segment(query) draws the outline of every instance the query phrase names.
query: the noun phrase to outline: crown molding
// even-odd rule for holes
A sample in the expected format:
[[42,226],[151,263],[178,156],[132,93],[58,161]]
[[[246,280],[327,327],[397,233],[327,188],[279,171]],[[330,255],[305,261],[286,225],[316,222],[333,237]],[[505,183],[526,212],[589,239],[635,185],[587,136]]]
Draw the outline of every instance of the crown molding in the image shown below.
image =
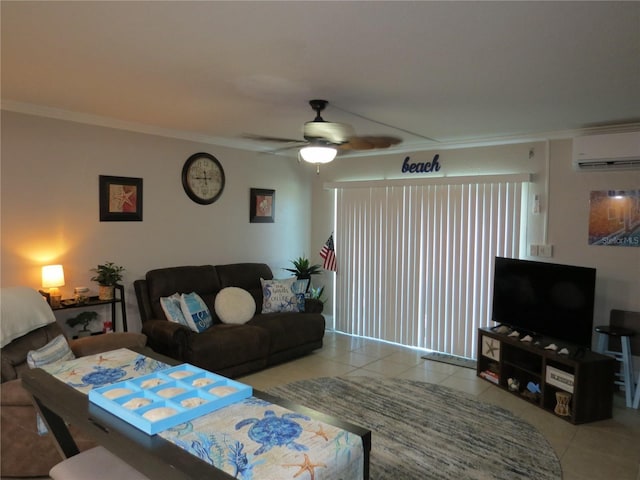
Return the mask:
[[14,112],[74,122],[84,124],[133,132],[159,136],[233,148],[248,150],[260,151],[256,146],[240,140],[238,141],[226,138],[212,136],[195,132],[169,129],[151,125],[119,120],[114,118],[65,110],[36,104],[3,100],[0,109]]
[[[297,156],[297,151],[284,151],[272,152],[259,145],[246,140],[212,136],[196,132],[162,128],[157,126],[119,120],[114,118],[65,110],[47,106],[9,100],[3,100],[0,109],[20,113],[133,132],[191,141],[236,149],[283,156]],[[503,136],[493,136],[443,141],[425,141],[403,145],[402,144],[386,149],[382,153],[380,150],[342,153],[340,157],[360,157],[395,154],[403,154],[412,152],[472,148],[547,141],[573,138],[579,136],[610,133],[620,133],[640,130],[640,122],[626,124],[566,130]]]

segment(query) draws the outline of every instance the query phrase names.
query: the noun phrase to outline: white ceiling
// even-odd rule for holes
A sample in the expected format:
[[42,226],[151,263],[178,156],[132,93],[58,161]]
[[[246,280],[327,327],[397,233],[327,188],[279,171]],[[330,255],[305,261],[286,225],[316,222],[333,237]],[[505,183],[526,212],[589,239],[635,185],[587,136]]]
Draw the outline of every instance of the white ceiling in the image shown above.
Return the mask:
[[[242,138],[243,133],[301,138],[301,125],[315,116],[307,102],[313,98],[327,99],[330,103],[323,115],[325,120],[350,123],[359,135],[382,134],[402,136],[402,150],[540,137],[602,125],[640,123],[640,2],[368,2],[242,2],[184,1],[162,2],[19,2],[1,1],[2,108],[166,134],[258,150],[278,147],[272,144],[259,145]],[[347,111],[419,134],[414,136],[347,113]]]

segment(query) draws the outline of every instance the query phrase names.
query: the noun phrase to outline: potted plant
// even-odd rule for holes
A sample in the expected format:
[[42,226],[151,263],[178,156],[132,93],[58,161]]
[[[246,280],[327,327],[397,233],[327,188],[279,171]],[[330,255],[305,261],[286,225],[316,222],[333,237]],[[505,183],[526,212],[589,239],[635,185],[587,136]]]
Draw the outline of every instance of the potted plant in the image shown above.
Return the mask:
[[311,265],[309,259],[303,256],[291,261],[294,267],[284,269],[292,273],[299,279],[310,279],[311,275],[320,274],[321,272],[321,266],[317,264]]
[[323,297],[324,289],[325,287],[323,286],[315,288],[312,285],[309,290],[309,298],[317,300],[323,303],[323,305],[326,301],[326,298]]
[[97,318],[98,316],[97,312],[93,311],[85,311],[75,317],[69,318],[65,321],[69,326],[73,328],[81,324],[83,328],[78,333],[78,337],[87,336],[91,334],[90,330],[88,328],[89,323]]
[[321,266],[317,264],[311,265],[309,259],[303,256],[302,256],[294,260],[291,260],[292,265],[293,263],[294,268],[285,268],[285,270],[290,272],[294,274],[297,279],[308,279],[307,292],[311,283],[310,280],[312,275],[319,274],[321,273]]
[[106,262],[105,264],[99,265],[95,268],[91,269],[91,271],[97,273],[91,279],[99,284],[99,300],[112,300],[114,297],[114,285],[122,280],[122,273],[125,269],[121,266],[116,265],[112,262]]

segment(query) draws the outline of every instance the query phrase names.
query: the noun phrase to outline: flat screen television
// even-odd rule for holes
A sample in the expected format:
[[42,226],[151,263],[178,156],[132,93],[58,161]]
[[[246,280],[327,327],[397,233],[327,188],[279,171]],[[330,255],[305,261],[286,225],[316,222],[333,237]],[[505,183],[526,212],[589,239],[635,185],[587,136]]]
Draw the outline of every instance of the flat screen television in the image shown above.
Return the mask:
[[549,337],[581,347],[591,348],[594,308],[596,269],[592,268],[507,258],[496,257],[494,273],[492,321],[508,326],[524,334]]

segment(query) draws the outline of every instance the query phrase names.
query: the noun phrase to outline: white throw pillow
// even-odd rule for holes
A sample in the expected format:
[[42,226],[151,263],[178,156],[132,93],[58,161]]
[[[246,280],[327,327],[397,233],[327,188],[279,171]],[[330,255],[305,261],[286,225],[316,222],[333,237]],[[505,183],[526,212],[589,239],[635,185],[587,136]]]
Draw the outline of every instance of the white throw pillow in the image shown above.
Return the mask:
[[216,313],[222,322],[228,324],[243,324],[250,320],[254,316],[256,308],[255,300],[249,292],[243,289],[236,287],[225,287],[216,296],[214,305]]
[[160,300],[161,306],[168,320],[172,322],[181,324],[187,326],[189,326],[182,311],[180,301],[181,297],[179,293],[175,293],[168,297],[161,297]]
[[71,360],[75,358],[75,356],[71,350],[65,337],[61,334],[39,349],[29,351],[27,355],[27,363],[30,368],[36,368],[61,361]]
[[207,306],[200,296],[196,292],[181,295],[180,303],[182,312],[190,329],[195,332],[200,333],[208,329],[212,325],[213,321],[211,314]]
[[[261,278],[261,282],[263,293],[263,302],[262,313],[287,312],[295,312],[304,311],[304,289],[301,293],[301,289],[302,282],[308,282],[308,280],[302,281],[298,280],[294,277],[283,280],[265,280]],[[306,283],[304,285],[306,289]]]

